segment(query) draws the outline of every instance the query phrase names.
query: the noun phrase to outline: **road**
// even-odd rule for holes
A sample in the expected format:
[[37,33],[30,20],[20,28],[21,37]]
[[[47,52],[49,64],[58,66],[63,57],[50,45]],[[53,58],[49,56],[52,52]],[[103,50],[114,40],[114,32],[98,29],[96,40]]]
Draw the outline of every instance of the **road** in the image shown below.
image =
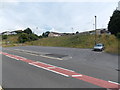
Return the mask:
[[[120,71],[117,71],[118,67],[118,57],[119,56],[110,54],[103,52],[95,52],[90,49],[67,48],[59,47],[53,47],[33,46],[24,46],[22,47],[16,47],[2,48],[2,53],[1,51],[2,57],[2,87],[7,88],[104,88],[109,87],[113,88],[117,85],[118,87],[118,72]],[[42,66],[41,68],[42,64],[44,64],[43,67]],[[18,59],[21,57],[21,60]],[[25,60],[30,60],[28,61],[30,62],[26,61]],[[39,68],[38,66],[39,63]]]

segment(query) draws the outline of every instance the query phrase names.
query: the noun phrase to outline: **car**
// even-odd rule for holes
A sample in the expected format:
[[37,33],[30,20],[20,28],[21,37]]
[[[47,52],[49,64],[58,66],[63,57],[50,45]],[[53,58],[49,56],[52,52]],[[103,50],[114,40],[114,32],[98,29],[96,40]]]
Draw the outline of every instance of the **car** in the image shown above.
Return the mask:
[[103,51],[105,48],[104,44],[100,43],[99,43],[95,45],[93,50],[96,51],[96,50],[99,51]]

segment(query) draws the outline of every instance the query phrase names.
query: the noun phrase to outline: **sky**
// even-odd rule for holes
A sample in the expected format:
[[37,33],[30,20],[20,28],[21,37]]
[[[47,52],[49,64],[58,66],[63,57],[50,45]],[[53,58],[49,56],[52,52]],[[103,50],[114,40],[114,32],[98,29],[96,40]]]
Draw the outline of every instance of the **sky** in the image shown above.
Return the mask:
[[31,28],[34,33],[40,35],[44,32],[49,31],[51,31],[63,33],[72,33],[77,31],[82,32],[96,29],[94,27],[95,16],[97,16],[97,28],[107,28],[107,26],[111,16],[112,16],[113,12],[118,6],[118,1],[120,0],[107,0],[106,2],[101,0],[85,1],[69,1],[61,0],[63,1],[58,0],[54,1],[55,0],[47,1],[35,1],[33,2],[32,0],[26,1],[13,0],[7,1],[9,0],[3,0],[5,1],[0,1],[0,33],[4,31],[5,31],[23,30],[29,27],[30,28]]

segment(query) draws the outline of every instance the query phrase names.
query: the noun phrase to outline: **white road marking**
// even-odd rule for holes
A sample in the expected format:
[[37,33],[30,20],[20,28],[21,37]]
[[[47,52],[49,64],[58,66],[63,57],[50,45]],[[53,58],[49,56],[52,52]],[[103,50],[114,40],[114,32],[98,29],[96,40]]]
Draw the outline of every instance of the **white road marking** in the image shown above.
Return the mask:
[[72,77],[81,77],[83,75],[72,75]]
[[119,83],[111,81],[108,81],[108,82],[120,85]]
[[43,55],[39,55],[42,57],[53,59],[63,60],[64,59],[52,57]]
[[[39,56],[40,55],[32,54],[32,53],[26,53],[26,54],[29,54],[29,55]],[[23,53],[23,52],[19,52],[19,53]],[[24,53],[25,53],[25,52]]]
[[41,63],[47,65],[49,65],[55,67],[52,65],[48,64],[38,61],[36,61],[31,63],[34,63],[32,64],[37,63]]
[[71,72],[75,72],[76,71],[66,69],[61,67],[56,66],[56,67],[66,70]]
[[[41,54],[42,55],[30,54],[33,53],[44,53],[42,52],[36,52],[25,50],[22,50],[26,52],[27,52],[27,54],[34,55],[35,56],[39,56],[52,59],[64,60],[60,58],[58,58],[52,57],[43,55]],[[16,50],[23,51],[19,49],[14,49]],[[29,51],[31,53],[28,53]]]
[[[112,87],[118,88],[118,87],[120,84],[112,81],[107,81],[108,83],[107,84],[108,86],[106,86],[106,81],[103,80],[101,81],[101,79],[94,78],[94,77],[92,78],[89,75],[88,77],[85,77],[86,80],[83,80],[84,81],[97,85],[97,86],[101,86],[102,87],[108,88],[111,87],[111,85],[114,85]],[[49,65],[46,67],[46,66],[44,67],[44,66],[42,66],[42,65],[40,66],[40,65],[36,65],[36,63],[39,63],[38,61],[37,62],[31,60],[30,62],[32,61],[32,63],[27,63],[33,66],[35,66],[67,77],[71,77],[71,76],[75,78],[82,80],[79,77],[82,76],[81,74],[78,73],[78,74],[76,73],[76,75],[75,74],[71,75],[68,73],[68,75],[63,73],[63,72],[61,72],[61,70],[59,71],[60,68],[57,69],[57,68],[53,70],[49,69],[49,68],[47,68],[47,67],[51,67]],[[98,85],[99,84],[98,82],[96,82],[96,79],[97,79],[97,81],[100,81],[100,83],[104,83],[102,85]],[[6,56],[11,54],[3,53],[3,55],[6,55]],[[95,82],[91,82],[91,81],[95,81]],[[15,58],[17,58],[16,56]],[[67,71],[64,71],[67,72]],[[56,67],[56,66],[55,66]],[[71,73],[72,74],[72,73]],[[84,75],[83,75],[84,76]],[[78,77],[78,78],[77,77]],[[119,84],[119,85],[118,85]],[[103,86],[104,85],[104,86]]]
[[50,70],[50,69],[39,66],[32,63],[29,63],[29,64],[43,69],[56,73],[64,76],[68,77],[70,76],[59,72],[53,71],[55,70]]
[[48,71],[52,71],[53,72],[64,76],[68,77],[70,76],[59,72],[53,71],[55,70],[49,70],[48,68]]
[[29,53],[25,53],[27,54],[36,56],[40,56],[38,55]]
[[19,51],[23,51],[27,53],[33,53],[31,54],[35,53],[40,54],[46,54],[43,52],[38,52],[26,50],[18,49],[13,49]]
[[[36,52],[25,50],[19,49],[15,49],[13,50],[20,51],[25,51],[23,52],[30,55],[39,56],[46,58],[55,59],[62,60],[64,59],[58,58],[47,56],[40,54],[41,55],[31,54],[34,53],[44,53],[42,52]],[[18,53],[23,53],[21,52],[20,52]],[[7,50],[7,49],[6,48],[6,50]],[[8,50],[9,50],[9,49],[8,48]],[[28,54],[28,52],[29,52],[29,53]]]
[[[56,66],[49,64],[44,63],[39,61],[34,61],[36,62],[32,62],[32,64],[37,63],[42,63],[46,65],[50,65],[51,66],[60,68],[71,72],[75,72],[75,71],[67,69],[57,66]],[[30,64],[31,64],[31,63],[30,62]]]
[[17,59],[14,57],[7,55],[6,54],[7,57],[12,58],[16,60],[20,60],[18,59]]

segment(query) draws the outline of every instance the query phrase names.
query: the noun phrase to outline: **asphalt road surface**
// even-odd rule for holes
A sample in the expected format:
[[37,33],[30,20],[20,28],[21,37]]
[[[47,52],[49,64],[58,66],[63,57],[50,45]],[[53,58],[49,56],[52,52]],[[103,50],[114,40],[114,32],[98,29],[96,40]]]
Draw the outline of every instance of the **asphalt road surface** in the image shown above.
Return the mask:
[[118,75],[119,71],[117,70],[118,68],[118,57],[119,56],[110,54],[103,52],[96,52],[91,50],[93,49],[85,49],[71,48],[53,47],[33,46],[24,46],[22,47],[16,47],[2,48],[1,55],[2,53],[2,86],[5,88],[104,88],[108,87],[113,88],[119,85],[118,79]]

